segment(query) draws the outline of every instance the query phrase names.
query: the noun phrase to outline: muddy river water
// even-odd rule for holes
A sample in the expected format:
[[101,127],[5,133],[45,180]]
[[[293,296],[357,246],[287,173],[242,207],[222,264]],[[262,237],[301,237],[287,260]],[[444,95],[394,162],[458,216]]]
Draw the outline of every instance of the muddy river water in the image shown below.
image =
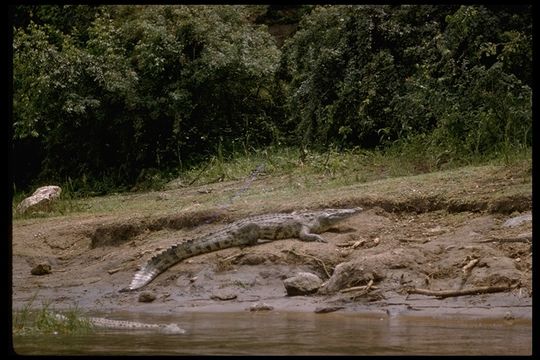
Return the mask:
[[146,355],[167,354],[180,355],[184,354],[261,355],[332,355],[411,355],[415,354],[434,355],[526,355],[532,353],[532,325],[530,319],[517,319],[511,320],[457,317],[439,318],[403,316],[372,315],[338,312],[323,314],[293,312],[264,312],[210,313],[188,313],[168,316],[117,314],[108,318],[166,324],[173,322],[186,330],[186,334],[162,334],[147,330],[143,331],[100,330],[88,335],[69,336],[53,335],[29,336],[15,336],[13,340],[14,349],[19,354],[92,354],[101,355],[116,354]]

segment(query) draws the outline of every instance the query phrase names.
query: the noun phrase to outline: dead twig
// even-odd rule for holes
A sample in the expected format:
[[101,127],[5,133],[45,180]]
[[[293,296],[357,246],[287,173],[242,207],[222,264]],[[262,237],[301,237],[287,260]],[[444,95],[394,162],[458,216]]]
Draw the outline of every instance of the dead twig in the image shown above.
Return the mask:
[[401,242],[413,243],[417,243],[424,244],[430,241],[429,239],[416,239],[400,238],[401,239],[397,239]]
[[341,293],[346,293],[351,292],[358,291],[362,290],[367,292],[368,291],[371,289],[379,289],[375,286],[371,286],[373,285],[373,280],[370,280],[367,285],[351,287],[340,290]]
[[106,271],[111,275],[123,269],[123,267],[121,267],[117,268],[108,270]]
[[471,270],[479,261],[479,259],[472,259],[471,261],[464,266],[463,266],[462,270],[465,274],[471,271]]
[[407,294],[418,294],[431,296],[435,296],[439,298],[453,297],[457,296],[472,295],[476,295],[488,293],[504,292],[515,288],[518,284],[507,286],[493,286],[479,287],[467,289],[457,290],[431,290],[427,289],[411,288],[407,289]]
[[365,240],[360,240],[353,243],[351,247],[354,249],[355,249],[360,246],[364,244],[365,242]]
[[192,179],[188,185],[189,186],[193,185],[201,176],[203,173],[213,161],[208,161],[210,162],[207,162],[200,172],[196,175],[194,179]]
[[[378,289],[374,286],[373,285],[373,279],[371,279],[365,287],[366,288],[356,293],[353,293],[351,296],[351,300],[355,301],[357,299],[363,296],[370,294],[370,290],[373,289]],[[375,295],[379,297],[381,296],[383,296],[379,293]]]
[[229,261],[236,260],[236,259],[245,255],[245,253],[241,252],[229,256],[222,259],[220,260],[224,262]]
[[340,247],[351,248],[355,249],[360,246],[364,244],[367,241],[363,239],[357,241],[344,243],[336,244],[336,246]]
[[320,259],[312,255],[308,254],[300,254],[291,249],[287,249],[289,250],[284,250],[286,251],[300,257],[307,257],[313,259],[319,263],[322,267],[327,277],[330,278],[331,276],[324,262]]
[[521,242],[523,243],[528,242],[532,242],[532,235],[528,234],[527,235],[514,237],[510,238],[498,238],[494,237],[486,240],[480,241],[477,242],[479,243],[488,243],[492,242],[509,243]]

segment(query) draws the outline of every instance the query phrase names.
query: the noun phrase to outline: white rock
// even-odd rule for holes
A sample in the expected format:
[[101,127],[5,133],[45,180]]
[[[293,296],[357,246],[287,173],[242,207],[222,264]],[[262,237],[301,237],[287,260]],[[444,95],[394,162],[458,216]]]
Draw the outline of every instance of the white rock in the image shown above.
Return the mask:
[[29,211],[42,210],[48,210],[51,203],[57,199],[60,196],[62,189],[58,186],[51,185],[38,188],[31,196],[24,199],[17,207],[17,211],[22,214]]
[[520,225],[526,222],[528,222],[532,221],[532,215],[529,211],[528,213],[518,216],[509,219],[505,221],[502,226],[505,227],[515,227]]
[[295,276],[285,279],[283,283],[286,289],[288,296],[307,295],[316,292],[320,288],[322,284],[322,280],[316,275],[311,273],[305,272],[300,272]]

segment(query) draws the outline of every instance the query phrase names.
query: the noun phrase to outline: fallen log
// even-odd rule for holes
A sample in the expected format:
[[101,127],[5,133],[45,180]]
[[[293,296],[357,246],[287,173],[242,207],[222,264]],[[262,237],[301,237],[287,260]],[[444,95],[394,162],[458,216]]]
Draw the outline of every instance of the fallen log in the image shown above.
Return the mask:
[[407,289],[407,294],[418,294],[438,297],[439,298],[453,297],[457,296],[474,295],[489,293],[503,292],[515,288],[518,284],[507,286],[492,286],[478,287],[466,289],[456,290],[433,290],[417,288],[411,288]]
[[477,242],[480,243],[489,243],[493,242],[506,243],[521,243],[532,242],[532,234],[525,234],[515,237],[505,237],[501,238],[497,237],[492,237],[486,240],[480,241]]

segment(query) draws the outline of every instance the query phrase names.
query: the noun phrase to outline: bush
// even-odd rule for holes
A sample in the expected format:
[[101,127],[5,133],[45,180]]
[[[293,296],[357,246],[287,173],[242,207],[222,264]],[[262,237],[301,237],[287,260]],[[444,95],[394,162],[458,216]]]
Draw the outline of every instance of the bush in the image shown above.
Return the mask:
[[[117,186],[133,183],[145,168],[178,168],[195,163],[221,149],[248,148],[268,144],[275,139],[272,81],[279,54],[276,45],[262,26],[253,26],[247,20],[242,7],[220,6],[110,6],[102,8],[87,30],[88,40],[81,44],[68,32],[64,33],[48,24],[38,25],[32,22],[28,26],[16,29],[14,35],[14,124],[16,165],[15,180],[18,185],[39,177],[57,181],[85,176],[91,179],[110,178]],[[34,153],[25,153],[25,149],[35,149]]]
[[288,85],[287,108],[294,133],[293,140],[312,147],[383,147],[396,141],[426,134],[440,147],[466,154],[478,154],[516,146],[530,146],[532,121],[530,79],[532,34],[527,22],[530,17],[530,7],[503,8],[478,6],[444,7],[421,6],[319,6],[301,21],[299,31],[286,43],[279,72],[281,80]]
[[[318,149],[386,148],[395,143],[426,141],[426,148],[466,157],[510,151],[532,145],[532,19],[530,6],[393,6],[339,5],[295,7],[295,11],[282,7],[218,6],[24,6],[16,7],[13,61],[14,172],[16,189],[23,190],[33,183],[53,181],[61,183],[67,179],[89,191],[106,192],[115,189],[130,189],[138,180],[142,187],[152,187],[214,155],[221,159],[231,154],[249,153],[267,146],[295,145],[304,153],[307,147]],[[278,23],[295,21],[301,15],[297,33],[285,42],[281,53],[265,26],[252,23],[263,18]]]

